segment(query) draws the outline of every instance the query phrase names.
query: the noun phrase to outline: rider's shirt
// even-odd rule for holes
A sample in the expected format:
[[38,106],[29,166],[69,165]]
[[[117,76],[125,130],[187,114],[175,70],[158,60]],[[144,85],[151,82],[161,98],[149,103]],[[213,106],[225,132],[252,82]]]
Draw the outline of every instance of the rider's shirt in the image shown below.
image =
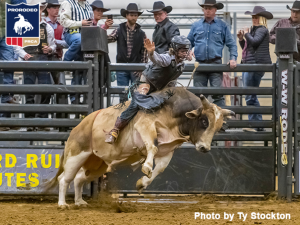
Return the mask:
[[148,83],[152,86],[152,90],[160,90],[164,88],[166,86],[172,81],[176,80],[182,73],[185,66],[185,64],[183,61],[178,63],[176,62],[175,57],[174,55],[170,55],[169,53],[163,54],[159,54],[155,52],[154,51],[153,55],[149,55],[149,59],[152,61],[146,65],[147,68],[143,71],[143,75],[141,79],[146,78],[147,83]]
[[[153,55],[148,55],[150,60],[152,60],[145,66],[147,67],[153,64],[154,64],[158,65],[162,67],[166,67],[170,65],[172,60],[175,60],[175,56],[168,53],[163,54],[159,54],[156,52],[154,52]],[[182,62],[178,63],[177,62],[177,66],[182,66],[184,69],[185,65],[183,60]]]

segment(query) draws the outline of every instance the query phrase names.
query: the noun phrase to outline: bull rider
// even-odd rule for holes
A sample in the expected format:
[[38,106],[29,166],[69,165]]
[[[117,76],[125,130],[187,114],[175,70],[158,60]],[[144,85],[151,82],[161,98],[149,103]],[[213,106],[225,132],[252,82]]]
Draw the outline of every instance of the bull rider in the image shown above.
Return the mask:
[[160,98],[156,98],[149,95],[153,92],[161,90],[168,86],[175,86],[177,78],[181,75],[185,66],[184,62],[187,58],[190,62],[192,57],[189,57],[189,53],[191,45],[190,41],[184,36],[174,36],[171,41],[171,47],[168,52],[161,54],[155,53],[155,43],[147,39],[143,42],[150,60],[142,74],[138,83],[137,91],[134,92],[132,96],[132,100],[128,108],[118,117],[114,127],[107,136],[105,142],[112,144],[117,140],[120,130],[122,130],[138,112],[140,108],[154,109],[162,104],[164,100]]

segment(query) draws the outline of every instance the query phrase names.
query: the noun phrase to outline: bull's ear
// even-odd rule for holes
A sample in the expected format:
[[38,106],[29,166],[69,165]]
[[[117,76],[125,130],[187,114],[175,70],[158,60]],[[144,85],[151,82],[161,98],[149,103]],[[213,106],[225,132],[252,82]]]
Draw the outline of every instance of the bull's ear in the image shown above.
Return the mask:
[[185,116],[189,118],[190,119],[194,119],[200,116],[202,112],[202,107],[199,108],[190,112],[185,113]]

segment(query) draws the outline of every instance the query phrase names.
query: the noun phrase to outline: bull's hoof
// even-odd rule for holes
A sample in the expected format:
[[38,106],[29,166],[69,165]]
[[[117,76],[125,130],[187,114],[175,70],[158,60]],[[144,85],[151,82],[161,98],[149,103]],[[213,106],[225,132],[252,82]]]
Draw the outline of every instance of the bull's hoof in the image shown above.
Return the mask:
[[81,199],[82,200],[80,200],[76,202],[75,201],[75,206],[81,207],[82,208],[90,206],[89,205],[87,202]]
[[150,179],[152,175],[152,168],[151,168],[148,166],[144,164],[142,167],[142,172]]
[[143,191],[145,187],[144,188],[143,181],[142,182],[143,178],[142,178],[138,180],[136,184],[136,188],[139,194],[141,194]]
[[107,168],[106,173],[108,173],[112,172],[112,167],[109,165]]
[[68,204],[64,203],[65,204],[58,204],[58,209],[64,210],[69,209],[70,209],[70,206]]

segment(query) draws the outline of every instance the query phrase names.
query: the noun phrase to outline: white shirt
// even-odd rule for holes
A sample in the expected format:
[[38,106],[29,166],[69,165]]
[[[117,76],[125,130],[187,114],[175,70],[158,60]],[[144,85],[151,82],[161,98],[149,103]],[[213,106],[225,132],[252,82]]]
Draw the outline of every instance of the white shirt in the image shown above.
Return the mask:
[[[71,29],[81,28],[82,26],[82,21],[78,21],[72,20],[72,9],[71,5],[68,1],[64,1],[61,5],[59,15],[60,13],[60,21],[61,25],[65,28],[73,28]],[[84,9],[85,7],[87,6],[85,5],[89,3],[85,1],[77,1],[79,5],[81,5]],[[94,18],[92,14],[90,18]],[[90,13],[92,13],[91,11]]]
[[[54,31],[51,26],[44,21],[41,21],[40,24],[45,23],[46,25],[47,38],[48,48],[49,46],[52,50],[52,54],[53,53],[56,51],[56,47],[54,35]],[[13,46],[15,54],[19,55],[23,60],[26,54],[27,54],[22,47],[18,46]]]

